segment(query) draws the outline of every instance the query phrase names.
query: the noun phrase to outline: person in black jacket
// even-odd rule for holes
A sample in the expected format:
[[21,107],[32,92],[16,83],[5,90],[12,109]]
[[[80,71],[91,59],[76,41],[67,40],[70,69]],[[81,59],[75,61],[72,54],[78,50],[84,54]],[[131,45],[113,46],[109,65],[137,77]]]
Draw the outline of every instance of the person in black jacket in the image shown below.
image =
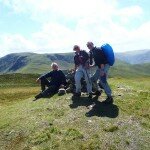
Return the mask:
[[77,96],[81,96],[81,78],[84,78],[86,82],[87,86],[87,93],[89,94],[89,98],[92,98],[92,85],[91,80],[89,76],[89,56],[87,52],[83,50],[80,50],[80,47],[77,45],[76,44],[73,48],[73,49],[75,52],[74,60],[75,66],[75,77],[76,93],[73,95]]
[[93,63],[93,59],[94,59],[95,65],[96,66],[98,67],[95,73],[91,79],[92,81],[100,79],[100,83],[104,90],[107,96],[107,99],[103,102],[106,103],[113,103],[113,99],[111,95],[112,93],[109,85],[108,84],[107,79],[108,71],[110,66],[109,65],[106,57],[104,53],[100,48],[94,47],[94,44],[91,42],[87,42],[87,46],[90,51],[90,65],[94,64]]
[[[52,70],[52,71],[41,76],[36,80],[36,82],[40,83],[41,87],[41,93],[39,93],[39,94],[35,96],[35,100],[39,99],[39,98],[48,96],[49,95],[57,93],[60,87],[62,86],[62,87],[66,85],[66,78],[64,74],[60,69],[59,71],[58,65],[57,63],[53,63],[51,64]],[[50,82],[48,79],[46,78],[50,78]],[[47,87],[49,88],[46,88]]]

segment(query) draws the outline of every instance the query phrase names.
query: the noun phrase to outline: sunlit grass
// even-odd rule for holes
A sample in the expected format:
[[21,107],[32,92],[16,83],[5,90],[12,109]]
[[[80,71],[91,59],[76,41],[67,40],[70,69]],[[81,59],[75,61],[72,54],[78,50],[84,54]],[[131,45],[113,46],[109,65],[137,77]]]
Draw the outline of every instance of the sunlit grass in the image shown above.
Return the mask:
[[[94,103],[84,96],[83,96],[73,104],[73,102],[71,98],[72,94],[61,96],[56,95],[50,98],[43,98],[37,101],[33,102],[34,96],[39,92],[40,88],[35,84],[34,76],[32,82],[25,82],[35,86],[27,85],[23,86],[21,81],[17,86],[13,87],[12,84],[9,86],[0,88],[0,137],[1,139],[0,144],[2,149],[12,149],[17,150],[23,149],[27,150],[38,149],[42,150],[57,149],[65,150],[66,149],[79,149],[83,150],[92,149],[133,149],[149,149],[150,125],[150,91],[150,86],[149,84],[150,78],[127,79],[121,78],[112,78],[108,80],[113,90],[114,100],[114,104],[110,106],[106,106],[101,103],[105,98],[104,92],[102,95],[93,107],[89,107]],[[85,115],[90,112],[91,116]],[[72,104],[77,107],[71,107]]]

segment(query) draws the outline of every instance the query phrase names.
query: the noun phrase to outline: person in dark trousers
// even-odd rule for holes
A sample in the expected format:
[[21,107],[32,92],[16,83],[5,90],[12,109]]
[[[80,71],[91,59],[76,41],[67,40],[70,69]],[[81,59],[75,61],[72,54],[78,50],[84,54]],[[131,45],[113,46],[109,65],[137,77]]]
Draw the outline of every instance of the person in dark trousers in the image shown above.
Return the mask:
[[[52,67],[52,71],[41,76],[35,81],[39,83],[40,83],[41,87],[41,93],[39,93],[39,94],[35,96],[35,100],[40,99],[38,98],[46,97],[52,94],[52,95],[58,92],[59,89],[62,85],[62,87],[66,85],[66,78],[64,74],[61,70],[60,71],[57,63],[52,63],[51,66]],[[50,78],[50,82],[48,79],[46,78]]]
[[73,95],[76,96],[80,97],[81,95],[81,78],[84,78],[86,82],[87,88],[86,86],[87,90],[88,95],[89,93],[89,98],[92,98],[92,85],[91,80],[89,76],[89,56],[87,52],[83,50],[82,51],[78,45],[75,45],[73,48],[73,49],[75,52],[74,60],[75,66],[75,79],[76,93]]
[[91,79],[93,82],[93,80],[97,80],[100,79],[100,83],[104,90],[107,96],[106,101],[105,99],[104,103],[109,104],[109,103],[113,103],[113,99],[111,94],[112,94],[110,87],[108,84],[107,80],[108,72],[108,71],[110,67],[108,63],[107,59],[104,53],[100,48],[94,47],[94,44],[91,42],[87,42],[87,46],[90,51],[90,63],[92,66],[93,60],[94,58],[95,65],[98,67],[95,73]]

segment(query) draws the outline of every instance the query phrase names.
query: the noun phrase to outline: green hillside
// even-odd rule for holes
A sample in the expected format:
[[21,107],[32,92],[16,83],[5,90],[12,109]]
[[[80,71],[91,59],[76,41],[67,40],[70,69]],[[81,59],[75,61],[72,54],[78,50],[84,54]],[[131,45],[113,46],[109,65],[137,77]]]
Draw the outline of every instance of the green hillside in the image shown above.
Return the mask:
[[[51,68],[50,66],[52,62],[56,62],[60,65],[60,69],[65,70],[73,67],[72,60],[73,62],[73,58],[70,63],[69,56],[70,56],[69,54],[62,57],[58,54],[57,56],[57,54],[53,55],[43,54],[44,55],[37,54],[33,54],[35,55],[31,55],[28,59],[29,60],[27,65],[25,67],[21,68],[18,70],[16,71],[19,73],[41,73],[46,72],[52,69]],[[72,58],[74,57],[71,54]]]
[[46,72],[52,68],[50,66],[52,62],[57,62],[60,66],[61,69],[64,70],[68,69],[73,67],[73,57],[72,53],[65,54],[50,54],[52,55],[47,54],[43,54],[27,53],[17,53],[15,54],[11,54],[4,57],[0,59],[0,72],[3,73],[42,73],[46,71]]
[[111,68],[109,72],[110,76],[111,76],[115,77],[113,76],[127,77],[125,78],[132,77],[146,76],[150,76],[150,63],[137,65],[132,65],[119,60],[116,60],[116,62],[114,66],[112,67]]
[[[74,64],[73,63],[73,59],[74,55],[73,53],[57,54],[44,54],[26,53],[18,53],[14,54],[11,54],[4,57],[0,59],[0,73],[22,73],[27,74],[25,73],[38,74],[42,74],[49,71],[51,68],[50,66],[52,62],[57,62],[62,70],[65,70],[73,68]],[[132,77],[145,76],[150,76],[150,63],[137,65],[132,65],[117,59],[115,64],[112,68],[111,66],[110,76]]]

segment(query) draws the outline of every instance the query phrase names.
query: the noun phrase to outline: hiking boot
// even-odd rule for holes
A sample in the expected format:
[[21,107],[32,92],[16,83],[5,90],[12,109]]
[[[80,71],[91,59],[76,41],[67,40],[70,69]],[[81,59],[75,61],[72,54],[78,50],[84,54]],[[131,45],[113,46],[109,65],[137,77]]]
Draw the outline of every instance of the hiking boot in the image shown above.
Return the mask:
[[108,98],[102,103],[107,104],[112,104],[113,103],[113,99],[112,96],[108,96],[110,97],[106,97]]
[[102,90],[98,91],[98,90],[94,92],[92,92],[93,95],[100,96],[102,94]]
[[92,99],[92,93],[89,93],[89,94],[88,98]]
[[42,93],[38,93],[40,94],[36,95],[34,100],[32,101],[35,101],[43,97]]
[[65,94],[66,94],[66,90],[64,88],[60,88],[58,91],[58,95],[61,96]]
[[77,93],[73,93],[75,94],[72,96],[79,97],[81,96],[81,92]]

